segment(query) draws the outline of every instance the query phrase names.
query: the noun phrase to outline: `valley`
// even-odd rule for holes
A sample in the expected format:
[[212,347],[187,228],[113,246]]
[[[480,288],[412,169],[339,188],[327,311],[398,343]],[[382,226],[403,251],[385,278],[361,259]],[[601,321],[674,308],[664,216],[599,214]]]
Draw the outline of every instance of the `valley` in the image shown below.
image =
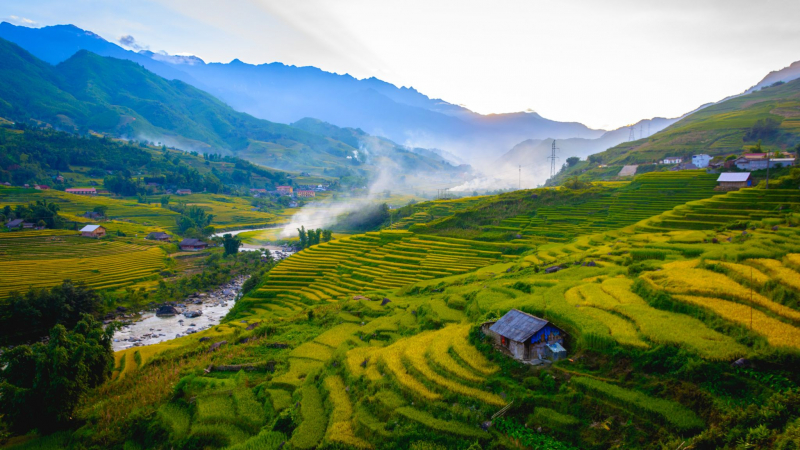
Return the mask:
[[[602,90],[618,89],[608,76],[609,40],[642,32],[595,12],[591,19],[609,28],[588,42],[577,19],[567,31],[581,39],[579,75],[549,61],[560,57],[558,40],[525,40],[506,13],[514,44],[497,42],[499,17],[488,8],[473,22],[447,12],[448,21],[409,21],[408,34],[388,47],[380,34],[353,47],[357,35],[390,24],[370,21],[343,30],[339,22],[361,17],[343,1],[336,12],[316,3],[288,24],[292,4],[227,5],[240,19],[206,17],[217,5],[203,5],[192,18],[150,17],[136,32],[158,28],[173,50],[153,50],[127,33],[111,40],[108,28],[128,32],[139,8],[129,4],[123,16],[78,5],[88,23],[107,17],[102,36],[74,25],[29,24],[15,14],[0,25],[0,450],[141,450],[578,450],[631,449],[664,450],[800,449],[800,166],[800,74],[795,63],[699,109],[620,125],[618,106],[598,103],[606,91],[587,97],[582,85],[605,79]],[[528,88],[553,109],[551,93],[583,117],[609,117],[607,130],[546,118],[531,109],[485,114],[376,77],[357,77],[330,67],[346,67],[401,79],[420,70],[447,72],[438,61],[475,64],[458,79],[429,84],[496,101],[518,74],[514,64],[500,66],[463,33],[448,34],[458,19],[491,48],[510,60],[531,59],[525,76],[549,88],[518,86],[513,94],[527,99]],[[641,76],[644,57],[629,64],[615,60],[612,72],[634,84],[647,77],[640,101],[674,105],[663,93],[682,87],[693,103],[707,76],[687,81],[661,65]],[[686,61],[660,48],[650,55],[684,70]],[[665,47],[723,52],[687,39]],[[343,66],[296,65],[301,59],[339,61]],[[208,45],[210,58],[174,50]],[[398,45],[415,51],[384,66]],[[277,50],[296,52],[298,60],[270,60]],[[406,5],[382,14],[402,22]],[[643,7],[650,22],[670,15]],[[428,18],[440,4],[413,13]],[[234,22],[238,33],[219,34]],[[402,43],[418,35],[436,38]]]

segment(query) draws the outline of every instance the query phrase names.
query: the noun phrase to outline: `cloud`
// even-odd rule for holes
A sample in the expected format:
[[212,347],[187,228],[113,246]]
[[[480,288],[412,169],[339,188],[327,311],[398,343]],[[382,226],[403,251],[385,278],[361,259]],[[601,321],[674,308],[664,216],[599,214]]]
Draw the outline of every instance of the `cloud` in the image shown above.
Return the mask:
[[12,23],[19,25],[30,26],[35,26],[39,23],[35,21],[24,17],[20,17],[15,15],[10,15],[7,20]]
[[125,46],[137,51],[142,50],[148,50],[150,46],[140,45],[132,35],[124,35],[119,38],[118,41],[121,45]]

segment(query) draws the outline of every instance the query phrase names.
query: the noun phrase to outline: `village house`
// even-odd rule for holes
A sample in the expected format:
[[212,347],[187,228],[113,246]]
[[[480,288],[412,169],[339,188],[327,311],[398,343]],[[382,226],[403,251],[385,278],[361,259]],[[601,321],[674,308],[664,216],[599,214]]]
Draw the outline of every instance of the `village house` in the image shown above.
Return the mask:
[[662,160],[662,164],[679,164],[683,161],[682,157],[666,157]]
[[485,335],[492,337],[496,346],[508,353],[517,360],[534,362],[546,359],[556,361],[566,356],[566,351],[563,347],[565,332],[546,320],[518,310],[512,309],[496,322],[485,322],[481,327]]
[[10,221],[6,223],[6,227],[9,229],[21,229],[23,226],[24,220],[22,219],[16,219]]
[[80,230],[82,237],[97,238],[103,238],[106,234],[106,229],[99,225],[87,225]]
[[265,189],[260,189],[252,188],[248,191],[255,197],[258,197],[262,195],[266,195],[267,194],[267,190]]
[[65,180],[63,176],[59,175],[56,177],[56,181],[60,183],[63,183]]
[[751,186],[752,182],[751,175],[749,172],[734,173],[723,173],[717,178],[718,185],[717,190],[736,190],[742,188]]
[[710,160],[711,162],[711,156],[705,154],[692,155],[692,163],[698,168],[704,168],[708,167]]
[[97,194],[97,192],[95,188],[68,188],[64,191],[71,194],[80,195],[86,195],[93,196]]
[[167,233],[161,232],[152,232],[147,235],[146,239],[151,240],[155,240],[163,242],[168,242],[170,241],[170,237]]
[[300,198],[304,198],[315,197],[315,191],[313,190],[299,190],[296,192],[296,196]]
[[191,195],[192,193],[193,192],[189,189],[179,189],[175,191],[175,194],[180,195]]
[[38,185],[40,184],[34,185],[34,187],[36,190],[48,190],[51,188],[47,185]]
[[795,157],[767,158],[767,155],[763,153],[758,153],[756,154],[746,154],[735,160],[735,166],[741,170],[755,171],[756,170],[765,170],[769,165],[769,168],[784,167],[794,166],[795,162]]
[[93,211],[88,211],[83,214],[84,219],[85,218],[96,220],[102,219],[104,217],[102,213],[97,212]]
[[277,186],[276,191],[277,189],[278,194],[282,196],[285,195],[292,195],[294,189],[290,186]]
[[208,248],[208,244],[200,240],[191,238],[186,238],[181,241],[179,245],[180,249],[184,251],[200,251]]

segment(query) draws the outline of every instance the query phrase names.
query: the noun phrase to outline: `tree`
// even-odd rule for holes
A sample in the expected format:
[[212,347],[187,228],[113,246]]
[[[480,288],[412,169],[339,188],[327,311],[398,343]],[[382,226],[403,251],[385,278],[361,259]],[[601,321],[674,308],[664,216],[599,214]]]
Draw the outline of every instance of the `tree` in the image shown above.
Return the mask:
[[162,208],[166,208],[169,204],[170,200],[170,196],[169,195],[165,195],[161,197],[160,201]]
[[333,231],[325,229],[327,230],[323,230],[322,242],[327,242],[331,241],[332,237],[332,232]]
[[8,300],[0,304],[0,327],[3,331],[0,335],[0,345],[13,345],[34,341],[42,338],[55,324],[61,324],[69,328],[74,327],[84,314],[94,314],[100,307],[100,297],[94,290],[90,289],[82,282],[74,283],[66,279],[61,285],[55,286],[50,289],[31,289],[23,295],[14,291]]
[[580,158],[575,156],[565,159],[568,166],[569,167],[575,166],[580,160]]
[[84,315],[70,332],[62,325],[57,325],[51,329],[49,342],[18,346],[0,355],[0,413],[14,431],[22,433],[34,429],[50,431],[64,425],[71,420],[73,412],[86,392],[104,382],[109,376],[113,367],[112,339],[115,327],[111,326],[104,330],[102,324],[88,315]]
[[108,206],[104,205],[98,205],[93,208],[93,212],[100,214],[104,218],[108,209]]
[[300,226],[302,227],[297,229],[299,236],[300,244],[300,248],[302,249],[307,247],[308,241],[308,236],[304,226]]
[[224,256],[237,254],[242,244],[241,240],[238,236],[234,236],[228,233],[223,236]]

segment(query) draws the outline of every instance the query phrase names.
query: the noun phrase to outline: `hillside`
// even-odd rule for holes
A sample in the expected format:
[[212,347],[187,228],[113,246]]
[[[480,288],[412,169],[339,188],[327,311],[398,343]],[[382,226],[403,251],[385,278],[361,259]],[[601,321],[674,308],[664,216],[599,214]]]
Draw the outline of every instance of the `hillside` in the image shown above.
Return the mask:
[[[255,162],[281,169],[322,173],[325,168],[345,170],[354,164],[346,158],[370,137],[365,135],[349,141],[354,146],[291,126],[266,121],[235,111],[212,96],[180,81],[168,81],[129,61],[101,57],[87,51],[81,51],[53,68],[8,41],[1,41],[0,53],[4,62],[0,72],[0,115],[15,120],[35,119],[49,123],[59,128],[81,133],[91,131],[138,140],[155,141],[180,148],[208,153],[240,154]],[[397,170],[454,170],[451,165],[421,156],[408,160],[410,152],[390,142],[385,142],[377,153],[399,161]],[[375,166],[368,164],[360,168],[365,175],[375,171]]]
[[[625,203],[643,206],[637,217],[651,216],[635,224],[607,221],[603,227],[586,223],[569,228],[570,240],[489,243],[408,231],[385,231],[347,237],[311,247],[279,263],[238,303],[222,325],[165,343],[117,352],[113,379],[93,392],[76,414],[85,427],[78,434],[67,431],[11,447],[15,449],[71,447],[75,444],[159,448],[199,445],[209,448],[435,448],[513,448],[516,442],[548,449],[599,448],[658,448],[684,445],[732,449],[746,442],[757,448],[789,448],[800,412],[797,390],[800,359],[800,286],[797,280],[800,215],[784,212],[800,205],[796,190],[744,190],[698,200],[670,209],[703,187],[681,177],[705,181],[702,174],[649,174],[631,184],[603,188],[625,195]],[[539,366],[517,364],[483,339],[478,324],[500,316],[513,307],[546,318],[567,332],[568,359]],[[548,189],[515,193],[532,199],[526,216],[555,218],[546,191],[568,212],[586,204],[584,193]],[[470,200],[460,214],[503,215],[506,208],[485,208],[498,198],[483,197]],[[486,427],[486,421],[505,406],[505,414]],[[664,185],[671,184],[682,196],[665,195]],[[603,190],[585,194],[600,201],[606,198]],[[540,268],[556,265],[562,270],[547,274]],[[240,373],[224,371],[228,365],[244,368]],[[147,432],[127,433],[145,423]]]
[[482,115],[439,99],[432,99],[412,88],[399,87],[375,78],[359,80],[350,76],[326,72],[314,67],[296,67],[277,63],[253,65],[234,60],[229,63],[207,63],[195,57],[189,58],[145,51],[138,53],[126,50],[91,33],[70,25],[46,27],[35,29],[1,23],[0,37],[16,43],[40,58],[53,64],[61,63],[82,48],[101,55],[131,60],[168,79],[181,80],[216,96],[237,110],[274,122],[291,123],[306,117],[313,117],[341,127],[360,128],[370,134],[383,136],[404,145],[440,149],[452,152],[463,158],[492,160],[512,146],[526,139],[596,138],[603,134],[603,130],[593,130],[579,123],[551,121],[536,114],[521,113]]
[[[767,88],[708,106],[684,118],[650,137],[620,144],[593,156],[591,162],[583,162],[559,175],[558,180],[580,174],[588,180],[616,175],[624,164],[653,164],[669,156],[691,159],[691,155],[703,153],[715,156],[737,155],[750,150],[760,139],[765,150],[793,150],[800,142],[800,79],[787,83]],[[609,167],[598,168],[599,163]]]

